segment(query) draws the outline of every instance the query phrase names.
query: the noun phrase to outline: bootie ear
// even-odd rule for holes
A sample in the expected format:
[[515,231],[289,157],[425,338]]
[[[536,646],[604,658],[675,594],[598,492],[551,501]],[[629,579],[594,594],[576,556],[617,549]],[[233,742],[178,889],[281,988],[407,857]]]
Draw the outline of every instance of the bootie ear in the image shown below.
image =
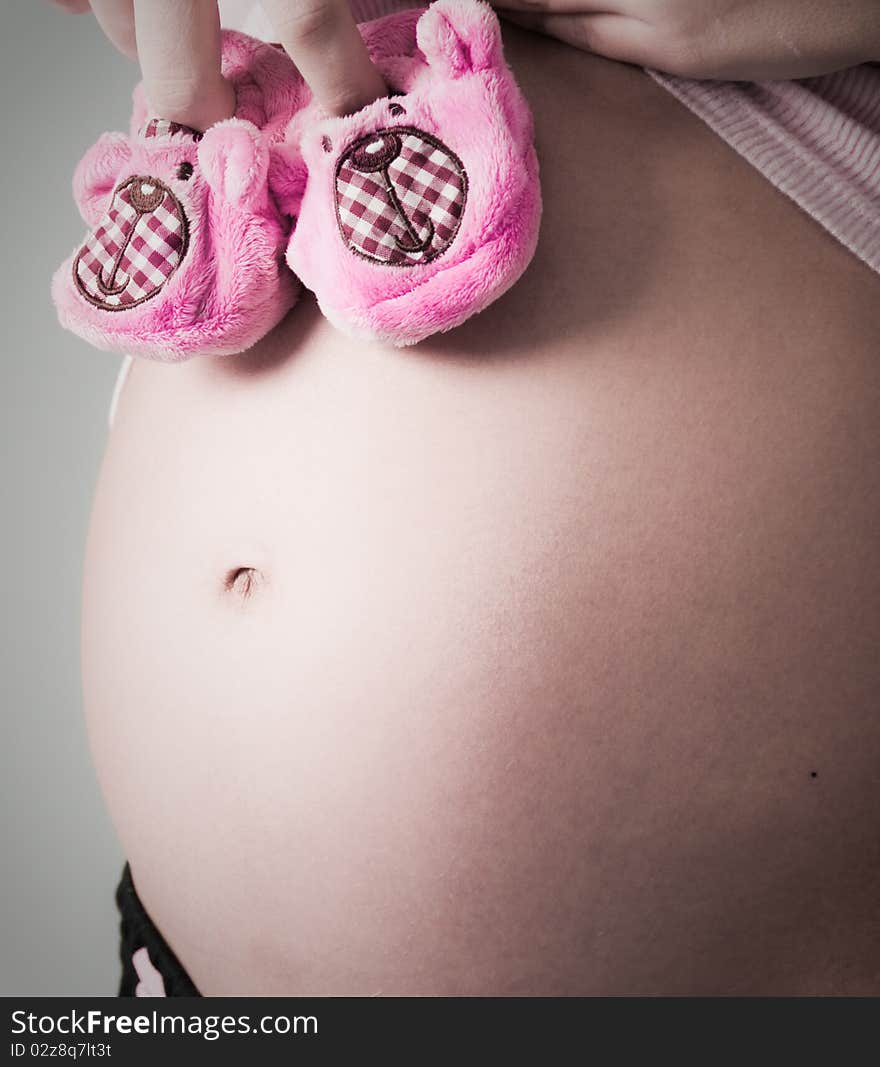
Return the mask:
[[485,3],[475,3],[471,0],[436,0],[422,16],[417,25],[417,44],[432,68],[443,76],[454,78],[470,73],[494,68],[503,62],[499,22],[491,7]]
[[86,153],[75,168],[73,179],[73,195],[83,220],[90,229],[96,227],[106,210],[121,171],[131,157],[131,148],[127,136],[118,132],[104,133]]
[[269,155],[258,128],[248,121],[233,118],[219,123],[209,129],[199,144],[198,154],[200,166],[214,194],[230,203],[243,206],[252,203],[260,194],[265,192]]

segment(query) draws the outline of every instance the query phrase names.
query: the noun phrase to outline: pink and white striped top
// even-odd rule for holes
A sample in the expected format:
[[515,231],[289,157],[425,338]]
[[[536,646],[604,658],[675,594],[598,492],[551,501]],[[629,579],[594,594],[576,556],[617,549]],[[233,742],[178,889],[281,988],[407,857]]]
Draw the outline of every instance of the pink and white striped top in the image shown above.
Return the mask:
[[[740,82],[691,80],[649,71],[654,80],[704,121],[753,166],[871,268],[880,273],[880,64],[866,64],[828,75],[795,81]],[[221,7],[229,22],[258,36],[271,37],[271,29],[253,0],[222,0]],[[423,5],[416,0],[350,0],[357,21],[366,21],[397,10]]]
[[866,64],[827,75],[795,81],[738,82],[723,81],[707,82],[678,78],[651,71],[652,77],[701,118],[752,165],[875,271],[880,272],[880,64]]

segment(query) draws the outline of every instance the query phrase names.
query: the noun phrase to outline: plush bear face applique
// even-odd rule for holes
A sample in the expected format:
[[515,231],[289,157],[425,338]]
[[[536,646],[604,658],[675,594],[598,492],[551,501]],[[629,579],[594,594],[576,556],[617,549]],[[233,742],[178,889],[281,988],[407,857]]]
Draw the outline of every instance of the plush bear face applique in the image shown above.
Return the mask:
[[133,176],[117,187],[105,218],[87,240],[74,261],[74,275],[79,292],[94,305],[108,311],[123,310],[143,302],[158,294],[186,254],[188,242],[188,222],[182,205],[170,188],[157,178]]
[[458,232],[467,199],[467,175],[459,157],[436,137],[410,125],[377,130],[359,139],[341,155],[336,170],[336,208],[340,234],[350,250],[375,262],[396,266],[430,262],[447,250]]
[[194,175],[196,147],[202,135],[178,124],[153,118],[140,133],[128,162],[135,172],[117,183],[106,211],[73,260],[74,282],[79,293],[94,306],[105,311],[122,311],[136,306],[156,296],[185,259],[190,241],[190,223],[180,187]]

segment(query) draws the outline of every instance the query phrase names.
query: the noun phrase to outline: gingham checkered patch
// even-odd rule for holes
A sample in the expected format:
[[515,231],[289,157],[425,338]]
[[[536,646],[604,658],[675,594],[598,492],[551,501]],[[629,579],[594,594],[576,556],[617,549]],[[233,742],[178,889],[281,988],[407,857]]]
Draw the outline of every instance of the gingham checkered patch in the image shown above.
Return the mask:
[[395,266],[424,264],[436,258],[448,248],[459,229],[467,197],[467,177],[462,163],[454,153],[431,135],[410,126],[379,130],[350,146],[340,160],[336,171],[336,201],[339,229],[345,243],[352,251],[376,262]]
[[200,141],[203,135],[199,132],[182,124],[159,118],[151,118],[140,130],[138,135],[142,140],[178,136],[184,136],[193,141]]
[[186,252],[188,239],[187,220],[180,202],[167,186],[155,178],[136,176],[128,179],[116,189],[110,208],[99,226],[90,236],[74,260],[73,269],[75,283],[82,296],[96,306],[107,311],[125,310],[155,296],[178,267]]

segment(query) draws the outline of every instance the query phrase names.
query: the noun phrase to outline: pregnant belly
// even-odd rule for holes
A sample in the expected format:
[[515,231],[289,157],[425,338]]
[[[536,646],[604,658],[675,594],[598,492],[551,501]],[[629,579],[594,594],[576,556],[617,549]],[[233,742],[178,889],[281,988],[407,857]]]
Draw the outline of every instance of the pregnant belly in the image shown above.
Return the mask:
[[[873,915],[878,892],[877,562],[877,282],[636,72],[579,56],[515,37],[510,46],[538,114],[547,211],[540,254],[524,282],[485,315],[452,335],[405,353],[348,344],[305,301],[256,352],[232,360],[134,366],[108,447],[95,504],[85,580],[84,675],[87,715],[98,774],[145,904],[204,993],[551,993],[876,992],[880,961]],[[604,95],[586,138],[565,137],[563,94]]]

